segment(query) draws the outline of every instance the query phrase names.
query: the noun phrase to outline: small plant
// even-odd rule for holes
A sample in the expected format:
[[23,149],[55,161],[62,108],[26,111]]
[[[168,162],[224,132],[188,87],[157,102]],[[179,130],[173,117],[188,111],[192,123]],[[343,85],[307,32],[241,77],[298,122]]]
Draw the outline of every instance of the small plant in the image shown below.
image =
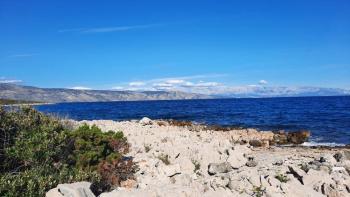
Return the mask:
[[290,179],[285,175],[281,174],[277,174],[275,177],[276,179],[283,183],[285,183],[289,181]]
[[157,158],[162,161],[165,165],[170,165],[169,156],[170,155],[164,154],[166,155],[162,154],[157,157]]
[[310,168],[309,168],[308,164],[304,163],[300,165],[300,168],[307,173],[308,172]]
[[200,163],[196,160],[192,160],[192,162],[195,168],[194,167],[194,171],[195,173],[200,170]]
[[265,190],[261,184],[259,187],[255,186],[254,185],[253,190],[254,194],[252,194],[256,197],[262,197],[266,191],[265,192],[266,188]]
[[144,148],[146,153],[147,153],[151,150],[151,146],[146,144],[145,143]]

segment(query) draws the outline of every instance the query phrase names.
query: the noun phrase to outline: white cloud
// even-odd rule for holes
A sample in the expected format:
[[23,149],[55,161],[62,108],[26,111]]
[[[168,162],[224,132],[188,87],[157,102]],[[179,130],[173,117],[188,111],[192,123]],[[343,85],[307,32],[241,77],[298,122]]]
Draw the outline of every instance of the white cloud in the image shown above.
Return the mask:
[[259,83],[261,85],[265,85],[269,83],[265,80],[260,80]]
[[168,83],[155,83],[151,85],[154,87],[173,87],[173,85]]
[[118,89],[138,91],[147,90],[164,90],[192,92],[207,92],[207,89],[212,89],[223,86],[221,83],[213,81],[208,82],[207,79],[212,78],[220,78],[228,75],[218,74],[207,74],[205,75],[196,75],[179,77],[159,78],[149,80],[139,81],[134,81],[126,83],[122,83],[117,86],[119,88],[111,88],[114,89]]
[[197,87],[216,87],[222,85],[220,83],[216,82],[201,82],[194,85]]
[[22,80],[12,79],[8,79],[5,77],[0,77],[0,83],[19,83],[24,82]]
[[24,54],[17,54],[11,55],[8,57],[15,58],[27,57],[31,57],[39,54],[34,53],[26,53]]
[[170,79],[166,81],[166,83],[171,84],[180,84],[185,83],[185,80],[179,79]]
[[119,26],[107,27],[89,28],[83,28],[65,29],[59,30],[58,32],[62,33],[69,32],[88,33],[102,33],[115,32],[126,31],[136,29],[142,29],[149,28],[157,26],[159,26],[162,24],[145,24],[147,25],[142,25],[124,26]]
[[125,90],[125,88],[121,86],[116,86],[111,88],[113,90]]
[[129,86],[136,87],[142,86],[146,85],[146,83],[141,81],[134,81],[136,82],[131,82],[130,81]]
[[91,90],[91,88],[82,86],[74,86],[76,87],[71,87],[68,89],[81,90]]

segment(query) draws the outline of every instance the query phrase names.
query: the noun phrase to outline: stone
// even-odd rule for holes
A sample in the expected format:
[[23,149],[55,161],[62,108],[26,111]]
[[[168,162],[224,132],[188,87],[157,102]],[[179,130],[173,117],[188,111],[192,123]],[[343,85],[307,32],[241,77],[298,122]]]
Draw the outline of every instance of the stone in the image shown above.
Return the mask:
[[[195,168],[194,164],[190,159],[182,157],[180,157],[177,162],[179,163],[181,168],[181,172],[188,174],[190,174],[194,172]],[[199,162],[198,164],[200,165]]]
[[287,134],[283,131],[277,131],[279,132],[274,132],[273,140],[272,140],[271,144],[287,144],[288,142]]
[[121,181],[120,184],[120,186],[128,189],[135,188],[137,187],[137,182],[135,180],[129,179],[125,181]]
[[293,132],[289,132],[287,133],[283,131],[275,132],[273,138],[273,142],[271,143],[282,144],[301,144],[307,141],[310,136],[310,131],[304,130],[300,130],[302,131]]
[[181,174],[181,169],[179,164],[175,164],[173,165],[164,165],[162,168],[163,171],[166,176],[170,177],[174,176],[178,174]]
[[303,182],[303,178],[306,173],[301,169],[296,167],[290,166],[288,166],[288,168],[291,174],[293,174],[293,175],[301,184],[305,184]]
[[147,117],[144,117],[138,122],[144,126],[147,125],[152,125],[152,120],[151,119]]
[[320,157],[319,162],[322,163],[326,162],[326,159],[324,157]]
[[350,151],[348,150],[344,150],[343,152],[343,156],[345,160],[350,160]]
[[52,189],[46,193],[46,197],[66,197],[64,196],[73,197],[95,197],[95,196],[90,189],[91,183],[87,182],[75,182],[77,183],[65,184],[59,184],[56,188]]
[[310,169],[306,175],[304,175],[303,180],[304,185],[314,188],[316,188],[320,189],[322,183],[331,183],[332,181],[328,173],[322,171],[318,171],[316,170]]
[[340,152],[338,152],[333,155],[333,156],[336,160],[337,162],[341,162],[339,161],[343,158],[343,154]]
[[238,151],[234,151],[230,149],[231,150],[228,150],[229,155],[226,161],[229,162],[232,168],[237,169],[245,165],[246,161],[246,159],[243,154],[243,153]]
[[232,171],[232,168],[229,162],[224,162],[222,163],[210,163],[208,166],[208,174],[210,175],[214,175],[220,173],[226,173]]
[[213,177],[210,181],[210,186],[215,189],[220,188],[220,187],[224,188],[228,186],[230,181],[228,177],[224,176],[220,176],[216,177]]
[[249,141],[249,145],[250,145],[254,147],[262,147],[263,146],[263,142],[260,140],[251,140]]
[[302,131],[294,132],[289,132],[287,138],[288,138],[288,142],[294,144],[301,144],[307,141],[311,134],[310,131],[304,130],[300,130]]
[[279,166],[283,165],[284,161],[282,160],[277,160],[277,161],[272,164],[278,166]]
[[262,140],[262,147],[267,148],[271,145],[270,144],[269,140]]
[[343,172],[341,171],[345,171],[347,170],[343,167],[333,167],[332,170],[332,172],[338,171]]
[[110,192],[106,192],[101,194],[99,197],[131,197],[129,196],[136,197],[152,197],[157,196],[155,191],[153,191],[142,189],[134,189],[130,190],[114,190]]
[[250,161],[246,162],[246,166],[251,167],[256,167],[258,165],[257,161],[253,160],[248,160]]

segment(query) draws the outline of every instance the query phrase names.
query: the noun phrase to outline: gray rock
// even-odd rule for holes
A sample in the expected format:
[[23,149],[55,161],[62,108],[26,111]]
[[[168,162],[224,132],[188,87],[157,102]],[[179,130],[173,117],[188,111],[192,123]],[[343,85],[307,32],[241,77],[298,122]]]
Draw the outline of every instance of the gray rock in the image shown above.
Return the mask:
[[90,187],[91,183],[87,182],[75,182],[77,183],[67,184],[60,184],[55,188],[51,190],[46,193],[46,197],[95,197],[95,196],[90,189]]
[[279,166],[283,165],[284,161],[283,160],[279,160],[275,162],[274,161],[273,165]]
[[246,166],[251,167],[256,167],[258,165],[257,161],[253,160],[249,160],[246,164]]
[[344,150],[343,152],[343,156],[345,160],[350,160],[350,151],[348,150]]
[[303,176],[304,177],[306,173],[301,169],[296,167],[290,166],[288,166],[288,168],[291,174],[293,174],[294,177],[302,184],[304,184],[303,180]]
[[254,147],[262,147],[263,146],[263,142],[260,140],[251,140],[249,141],[249,145],[250,145]]
[[152,125],[152,120],[151,119],[147,117],[143,117],[139,122],[141,124],[145,126],[146,125]]
[[224,188],[228,186],[230,182],[229,178],[224,176],[219,176],[217,177],[213,177],[210,181],[210,185],[212,188],[216,190],[216,189],[221,187]]
[[343,158],[343,154],[340,152],[336,153],[332,156],[336,159],[337,163],[338,162]]
[[210,175],[214,175],[220,173],[226,173],[232,171],[232,168],[229,162],[224,162],[222,163],[210,163],[208,166],[208,174]]
[[172,177],[176,175],[181,174],[181,169],[179,164],[176,164],[172,165],[167,165],[163,166],[161,170],[163,170],[165,175],[169,177]]
[[320,157],[319,162],[322,163],[326,162],[326,159],[324,157]]

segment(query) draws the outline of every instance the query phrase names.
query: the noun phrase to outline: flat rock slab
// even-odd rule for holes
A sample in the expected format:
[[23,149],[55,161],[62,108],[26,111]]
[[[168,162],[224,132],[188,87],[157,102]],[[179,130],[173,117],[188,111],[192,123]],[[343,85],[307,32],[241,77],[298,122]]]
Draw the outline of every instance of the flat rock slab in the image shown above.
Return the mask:
[[60,184],[55,188],[46,193],[46,197],[95,197],[95,196],[90,189],[91,183],[87,182],[75,182],[77,183],[67,184]]

